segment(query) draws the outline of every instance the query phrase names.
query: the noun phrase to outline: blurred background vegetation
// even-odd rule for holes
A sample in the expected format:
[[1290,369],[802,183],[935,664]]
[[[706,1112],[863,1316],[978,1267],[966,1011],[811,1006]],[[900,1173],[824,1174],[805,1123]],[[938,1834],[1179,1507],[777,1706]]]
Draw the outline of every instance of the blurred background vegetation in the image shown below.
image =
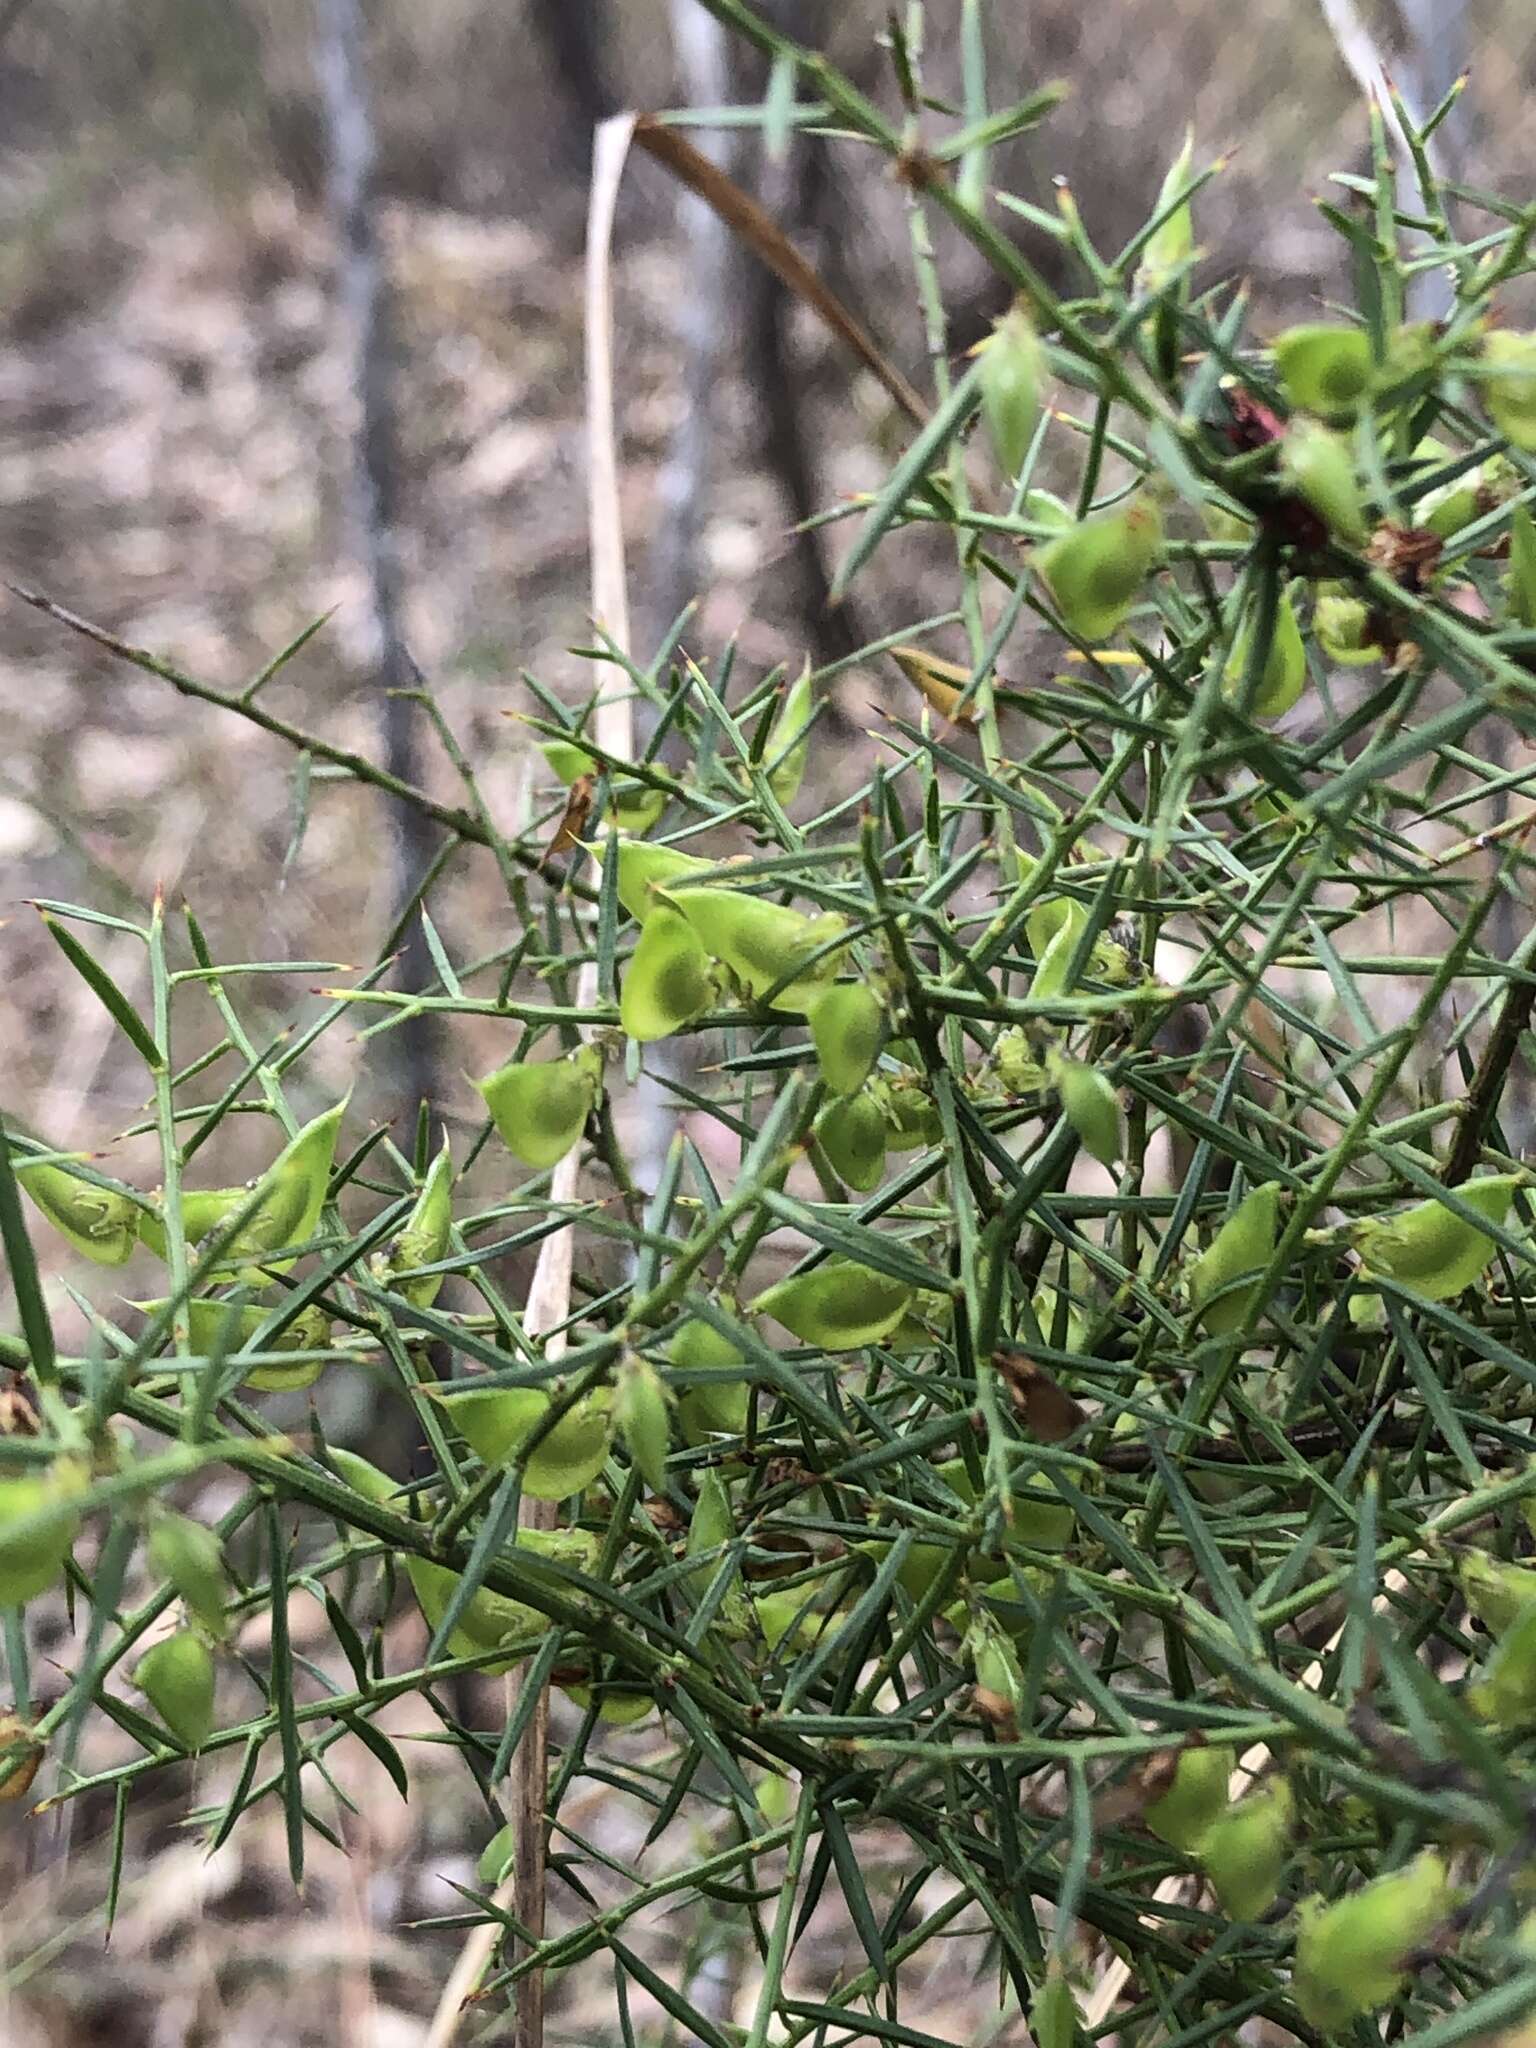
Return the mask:
[[[371,592],[346,503],[356,427],[352,347],[339,314],[326,115],[311,0],[10,0],[0,6],[0,570],[222,689],[238,688],[318,613],[335,613],[264,701],[340,744],[382,750]],[[560,807],[513,714],[534,709],[522,670],[574,703],[584,696],[587,578],[581,401],[581,240],[592,121],[612,109],[754,99],[765,80],[689,0],[373,0],[366,10],[381,244],[392,299],[402,631],[499,815]],[[136,911],[156,884],[198,910],[218,958],[368,961],[390,930],[395,883],[379,801],[318,775],[299,804],[287,748],[121,665],[9,597],[0,606],[0,863],[6,876],[0,1062],[6,1111],[49,1141],[108,1153],[113,1171],[143,1178],[150,1155],[119,1135],[142,1114],[142,1081],[24,903],[43,896]],[[1112,251],[1143,217],[1186,128],[1228,165],[1199,203],[1208,274],[1250,277],[1263,331],[1307,313],[1336,285],[1339,245],[1312,205],[1331,171],[1362,166],[1367,116],[1336,36],[1358,20],[1422,108],[1471,71],[1442,141],[1457,175],[1522,199],[1531,191],[1536,20],[1525,0],[1380,0],[1359,10],[1308,0],[1040,0],[985,10],[995,98],[1060,77],[1072,96],[1044,130],[995,155],[997,182],[1047,208],[1064,182],[1097,243]],[[735,636],[743,675],[838,655],[949,604],[943,547],[910,533],[880,552],[846,617],[823,605],[832,537],[794,532],[807,513],[872,485],[902,430],[883,399],[745,256],[713,237],[654,163],[634,161],[622,192],[616,289],[626,519],[641,659],[686,599],[701,599],[684,640],[705,661]],[[74,1841],[12,1818],[0,1830],[0,2038],[15,2048],[263,2043],[420,2044],[455,1936],[410,1932],[411,1921],[453,1911],[484,1829],[461,1787],[433,1803],[431,1751],[419,1748],[425,1793],[408,1810],[355,1766],[370,1852],[318,1868],[305,1901],[289,1896],[276,1845],[245,1829],[213,1860],[178,1829],[190,1788],[173,1773],[133,1826],[114,1948],[74,1915],[100,1896],[103,1815],[73,1808]],[[901,196],[858,151],[797,139],[781,164],[739,130],[721,139],[732,173],[758,193],[919,388],[928,383]],[[876,0],[775,0],[774,15],[891,103]],[[838,677],[836,741],[812,752],[824,794],[863,779],[864,732],[890,681],[854,667]],[[983,2038],[990,2001],[958,1943],[903,2017],[950,2039]],[[449,874],[435,901],[450,954],[499,944],[507,908],[489,864]],[[552,2040],[617,2041],[610,1980],[576,1973],[553,1991]],[[957,353],[1003,306],[971,251],[939,247]],[[436,1091],[450,1120],[507,1045],[497,1027],[442,1051]],[[730,2016],[747,1962],[679,1923],[674,1967],[718,1975],[718,2010]],[[934,0],[928,15],[930,92],[958,103],[957,0]],[[247,983],[252,1030],[299,1007],[315,973]],[[367,1064],[361,1106],[381,1118],[408,1106],[400,1075],[382,1057]],[[318,1096],[351,1082],[339,1034],[327,1035],[312,1077]],[[448,764],[421,741],[420,778],[456,802]],[[130,986],[142,956],[108,940],[102,958]],[[824,1967],[834,1977],[847,1930],[829,1921]]]

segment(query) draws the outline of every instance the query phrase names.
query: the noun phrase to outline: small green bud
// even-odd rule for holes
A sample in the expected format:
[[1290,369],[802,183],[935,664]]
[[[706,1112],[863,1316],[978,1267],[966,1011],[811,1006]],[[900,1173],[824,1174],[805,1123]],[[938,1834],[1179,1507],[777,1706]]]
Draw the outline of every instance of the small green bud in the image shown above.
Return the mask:
[[[1158,294],[1189,260],[1195,248],[1191,203],[1187,198],[1172,209],[1143,246],[1134,281],[1136,296]],[[1169,207],[1189,185],[1193,158],[1193,128],[1187,128],[1183,147],[1164,176],[1154,211],[1154,217]]]
[[1197,1856],[1224,1912],[1237,1921],[1255,1921],[1270,1909],[1278,1895],[1288,1854],[1294,1814],[1294,1798],[1288,1783],[1282,1779],[1251,1793],[1213,1820],[1198,1843]]
[[1374,369],[1369,337],[1361,328],[1321,323],[1294,326],[1277,337],[1273,345],[1278,374],[1292,408],[1328,417],[1349,418],[1371,385]]
[[213,1530],[179,1513],[165,1509],[154,1514],[146,1551],[152,1568],[171,1584],[195,1620],[213,1637],[222,1638],[228,1633],[225,1612],[226,1584],[221,1542]]
[[1080,522],[1036,550],[1034,561],[1070,633],[1080,641],[1095,642],[1110,638],[1123,625],[1162,549],[1162,516],[1153,498],[1143,497]]
[[1000,467],[1009,479],[1016,477],[1025,460],[1038,418],[1043,356],[1039,340],[1025,307],[1017,303],[996,325],[993,332],[980,346],[979,386],[981,409]]
[[809,1012],[810,1030],[823,1076],[835,1094],[846,1097],[855,1095],[864,1085],[874,1067],[884,1034],[886,1011],[875,991],[865,982],[837,983],[818,996]]
[[170,1732],[186,1752],[201,1750],[214,1726],[215,1674],[212,1655],[204,1639],[190,1630],[183,1630],[154,1644],[135,1666],[134,1681]]
[[1223,1224],[1190,1273],[1189,1292],[1191,1305],[1213,1335],[1228,1335],[1243,1326],[1253,1305],[1257,1283],[1246,1287],[1237,1284],[1247,1275],[1258,1276],[1268,1264],[1276,1244],[1280,1183],[1270,1182],[1250,1190]]
[[1365,507],[1356,481],[1354,460],[1345,438],[1309,419],[1296,419],[1289,425],[1281,445],[1281,471],[1291,485],[1340,539],[1357,546],[1367,538]]
[[1106,1168],[1115,1169],[1124,1154],[1120,1099],[1110,1082],[1096,1067],[1055,1054],[1047,1061],[1047,1069],[1067,1120],[1090,1155]]
[[793,802],[803,781],[808,754],[809,734],[815,707],[809,663],[787,692],[768,736],[764,758],[769,763],[768,778],[773,795],[782,806]]
[[1312,2026],[1331,2034],[1341,2031],[1349,2021],[1393,2000],[1406,1981],[1406,1960],[1433,1932],[1450,1908],[1451,1894],[1444,1865],[1435,1855],[1426,1852],[1409,1866],[1380,1878],[1330,1904],[1316,1895],[1300,1903],[1293,1988],[1302,2014]]
[[653,1493],[664,1493],[666,1486],[666,1465],[670,1442],[669,1397],[665,1386],[655,1367],[636,1353],[626,1357],[618,1370],[613,1416],[619,1433],[637,1470]]
[[[1305,649],[1290,593],[1286,591],[1280,597],[1271,640],[1249,711],[1253,717],[1267,720],[1281,717],[1295,706],[1306,688],[1308,677]],[[1241,706],[1257,619],[1256,610],[1237,633],[1223,676],[1223,694],[1228,702]]]
[[508,1823],[496,1832],[483,1850],[477,1866],[477,1876],[481,1885],[488,1889],[494,1889],[511,1869],[516,1854],[516,1833],[512,1824]]
[[452,1224],[453,1164],[446,1134],[441,1149],[433,1160],[411,1212],[380,1274],[387,1284],[393,1280],[397,1292],[418,1307],[430,1307],[440,1291],[444,1276],[436,1273],[396,1281],[395,1276],[416,1267],[432,1265],[447,1257]]

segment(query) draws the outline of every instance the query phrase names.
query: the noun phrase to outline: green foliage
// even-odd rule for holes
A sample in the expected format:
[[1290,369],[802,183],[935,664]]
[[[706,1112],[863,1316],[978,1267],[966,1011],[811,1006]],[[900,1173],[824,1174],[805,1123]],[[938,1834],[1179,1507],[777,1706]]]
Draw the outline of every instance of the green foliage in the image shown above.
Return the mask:
[[[1054,95],[988,115],[983,70],[964,127],[923,97],[917,44],[893,25],[883,100],[734,0],[706,4],[775,61],[764,126],[790,89],[901,172],[934,406],[857,516],[842,585],[909,529],[953,547],[954,615],[892,624],[903,694],[861,788],[824,800],[812,722],[832,675],[743,679],[735,650],[601,660],[653,714],[651,753],[626,763],[597,752],[591,703],[545,733],[560,789],[523,838],[498,834],[466,762],[463,810],[405,793],[507,885],[503,929],[419,991],[382,987],[384,962],[317,996],[265,1055],[244,1014],[241,978],[285,963],[213,959],[196,921],[47,907],[67,959],[142,1063],[161,1184],[138,1188],[26,1136],[23,1103],[0,1151],[0,1213],[19,1315],[0,1352],[29,1396],[0,1445],[0,1596],[20,1608],[66,1581],[93,1624],[44,1713],[0,1752],[0,1777],[44,1768],[57,1801],[111,1788],[125,1812],[183,1750],[246,1759],[208,1833],[280,1801],[297,1878],[333,1744],[360,1741],[408,1788],[384,1709],[415,1693],[496,1808],[544,1684],[559,1690],[551,1800],[573,1898],[534,1961],[639,1972],[628,1922],[691,1898],[754,1958],[761,1978],[745,2042],[933,2038],[895,2015],[902,1961],[957,1921],[986,1943],[1004,2004],[1055,2048],[1099,2030],[1129,2045],[1236,2038],[1255,2019],[1310,2043],[1385,2009],[1393,2036],[1457,2048],[1536,2010],[1516,1877],[1535,1859],[1536,1603],[1529,1595],[1536,1381],[1529,1187],[1514,1111],[1531,1000],[1529,916],[1504,958],[1494,910],[1531,875],[1503,749],[1533,735],[1531,343],[1492,324],[1536,215],[1492,202],[1465,241],[1412,133],[1419,210],[1405,219],[1384,128],[1330,216],[1349,244],[1358,302],[1336,321],[1255,340],[1242,287],[1199,276],[1199,150],[1181,153],[1129,246],[1101,252],[1073,206],[986,193],[988,139],[1035,125]],[[422,1014],[506,1034],[479,1113],[434,1156],[427,1122],[401,1146],[335,1101],[314,1051]],[[265,1411],[350,1362],[421,1447],[407,1477]],[[1019,305],[975,364],[950,375],[933,241],[968,239]],[[85,1355],[58,1355],[20,1186],[49,1261],[164,1261],[139,1309],[95,1281]],[[589,1780],[688,1834],[665,1876],[592,1852],[568,1812]],[[821,2008],[796,1992],[795,1945],[833,1891],[866,1957]],[[197,1187],[236,1111],[269,1127],[271,1168],[250,1187]],[[446,1705],[445,1681],[524,1669],[538,1682],[489,1732]],[[290,1590],[302,1582],[335,1636],[323,1687],[286,1635]],[[78,1717],[109,1709],[135,1754],[93,1773],[71,1761]],[[102,923],[145,955],[148,1023],[96,963]],[[163,1496],[216,1467],[229,1517],[198,1535]],[[550,854],[567,780],[594,785],[593,846]],[[573,1255],[556,1322],[523,1307],[541,1245]],[[681,2035],[734,2048],[738,2035],[649,1974]],[[1409,322],[1410,281],[1432,263],[1455,288],[1443,322]],[[212,1649],[254,1613],[270,1617],[269,1663]],[[289,730],[338,773],[390,786],[369,764]],[[481,1884],[501,1881],[513,1837],[487,1821]],[[522,1968],[505,1946],[480,1991],[496,2011]],[[28,1694],[21,1621],[4,1635],[18,1717]],[[902,1843],[900,1881],[860,1853],[873,1829]],[[669,1119],[661,1158],[634,1136],[645,1096]],[[218,695],[151,656],[117,650],[197,698]],[[222,1034],[212,1059],[187,1054],[197,1010]],[[381,1626],[414,1600],[424,1635]],[[1094,2005],[1108,1955],[1130,1974]]]

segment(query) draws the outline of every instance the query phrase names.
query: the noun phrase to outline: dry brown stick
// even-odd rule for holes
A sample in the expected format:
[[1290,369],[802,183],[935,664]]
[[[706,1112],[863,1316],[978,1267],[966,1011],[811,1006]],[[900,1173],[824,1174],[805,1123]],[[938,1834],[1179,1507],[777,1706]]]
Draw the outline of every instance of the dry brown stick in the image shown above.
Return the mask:
[[634,141],[696,192],[771,271],[820,317],[833,334],[863,363],[914,423],[922,425],[930,415],[928,406],[898,369],[886,358],[867,332],[758,202],[675,129],[651,116],[641,115],[634,124]]

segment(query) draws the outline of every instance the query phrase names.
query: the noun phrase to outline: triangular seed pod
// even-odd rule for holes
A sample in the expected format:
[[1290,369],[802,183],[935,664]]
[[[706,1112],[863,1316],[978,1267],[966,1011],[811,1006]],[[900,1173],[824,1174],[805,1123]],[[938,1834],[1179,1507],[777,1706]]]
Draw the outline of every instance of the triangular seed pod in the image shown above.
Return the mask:
[[676,1033],[709,1008],[715,994],[708,955],[699,936],[680,911],[659,903],[646,918],[636,948],[624,975],[620,1001],[620,1021],[627,1035],[645,1044]]
[[[1492,1262],[1498,1249],[1490,1236],[1433,1198],[1394,1215],[1368,1219],[1355,1226],[1351,1239],[1366,1268],[1429,1300],[1448,1300],[1473,1284]],[[1524,1183],[1521,1175],[1487,1176],[1461,1184],[1454,1192],[1463,1204],[1498,1228],[1504,1225],[1515,1189]]]
[[1162,546],[1162,517],[1154,500],[1145,496],[1077,524],[1037,550],[1033,560],[1071,634],[1088,643],[1109,638],[1124,623]]
[[837,1095],[850,1096],[862,1088],[874,1067],[884,1035],[886,1011],[877,993],[865,982],[847,982],[834,985],[818,996],[809,1012],[809,1023],[818,1061],[827,1084]]
[[578,1141],[599,1093],[602,1057],[592,1047],[583,1047],[562,1058],[545,1062],[515,1061],[475,1083],[508,1150],[528,1167],[539,1170],[554,1166]]
[[[1308,675],[1305,649],[1290,594],[1287,590],[1280,597],[1268,653],[1249,711],[1254,718],[1277,719],[1293,708],[1307,687]],[[1240,707],[1257,619],[1250,616],[1238,633],[1223,674],[1223,696]]]
[[135,1249],[142,1212],[128,1195],[90,1183],[51,1162],[16,1161],[16,1179],[50,1224],[84,1257],[105,1267],[125,1264]]
[[764,1291],[751,1306],[753,1314],[772,1316],[802,1342],[829,1351],[853,1350],[877,1342],[898,1325],[913,1299],[914,1288],[854,1261],[835,1258],[807,1273],[793,1276]]
[[1273,345],[1278,374],[1292,408],[1328,417],[1349,417],[1371,385],[1374,369],[1370,340],[1362,328],[1315,323],[1294,326],[1277,337]]
[[1025,460],[1038,418],[1043,362],[1041,346],[1030,317],[1022,305],[1015,305],[998,323],[980,347],[979,386],[981,409],[1000,467],[1009,479],[1016,477]]
[[[1190,1303],[1213,1335],[1229,1334],[1244,1325],[1253,1303],[1258,1278],[1272,1256],[1276,1241],[1280,1183],[1270,1182],[1250,1190],[1218,1231],[1211,1244],[1191,1270],[1189,1284]],[[1251,1273],[1256,1283],[1245,1288],[1234,1284]]]

